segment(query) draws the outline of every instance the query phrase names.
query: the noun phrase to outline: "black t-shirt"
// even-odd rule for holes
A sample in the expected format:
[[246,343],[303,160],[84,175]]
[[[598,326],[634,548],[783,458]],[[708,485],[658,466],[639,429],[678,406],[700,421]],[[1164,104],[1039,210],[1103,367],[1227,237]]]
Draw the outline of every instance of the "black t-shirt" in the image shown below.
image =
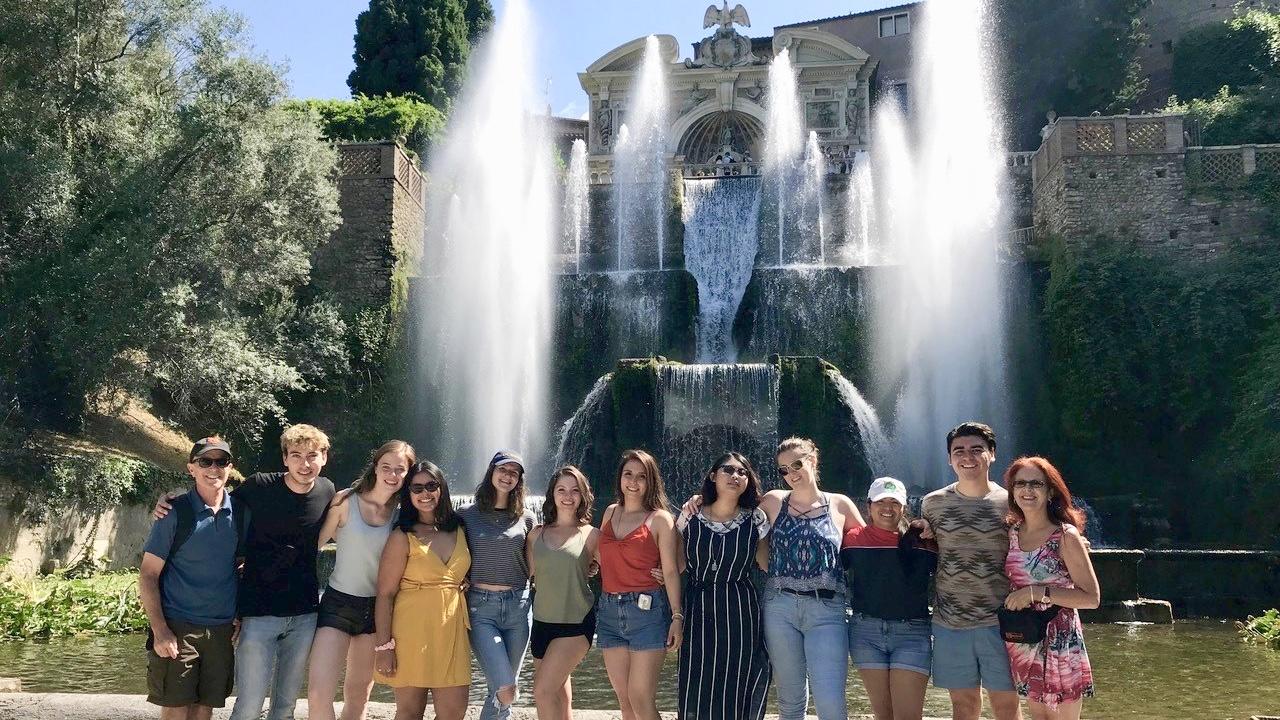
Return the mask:
[[248,531],[243,577],[239,589],[238,613],[242,616],[293,616],[314,612],[318,610],[317,541],[328,506],[335,494],[335,487],[328,478],[317,477],[310,491],[305,494],[294,493],[287,485],[284,472],[254,474],[232,493],[245,503],[253,515]]
[[840,559],[846,569],[851,609],[855,612],[886,620],[929,619],[929,579],[937,564],[937,544],[920,538],[918,529],[909,530],[905,535],[871,526],[852,528],[844,534]]

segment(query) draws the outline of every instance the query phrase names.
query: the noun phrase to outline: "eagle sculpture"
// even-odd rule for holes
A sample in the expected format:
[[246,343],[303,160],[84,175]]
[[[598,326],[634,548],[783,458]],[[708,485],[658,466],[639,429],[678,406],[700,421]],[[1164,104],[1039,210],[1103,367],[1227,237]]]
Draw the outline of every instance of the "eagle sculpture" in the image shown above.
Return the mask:
[[725,0],[722,8],[718,8],[714,5],[709,5],[704,15],[704,29],[717,25],[723,30],[728,31],[734,23],[746,27],[750,27],[750,21],[746,9],[742,4],[738,4],[730,11],[727,0]]

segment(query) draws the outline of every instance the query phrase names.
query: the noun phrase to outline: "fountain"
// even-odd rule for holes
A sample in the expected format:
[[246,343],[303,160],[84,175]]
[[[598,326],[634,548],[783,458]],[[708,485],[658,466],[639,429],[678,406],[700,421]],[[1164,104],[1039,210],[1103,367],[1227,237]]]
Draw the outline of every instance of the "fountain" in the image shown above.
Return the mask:
[[954,0],[923,7],[909,122],[892,102],[881,103],[877,125],[876,161],[885,179],[879,198],[890,211],[884,225],[892,261],[901,266],[904,275],[893,296],[883,299],[877,328],[882,396],[896,396],[891,471],[908,483],[936,487],[947,480],[941,441],[950,427],[965,419],[982,419],[999,429],[1002,449],[1013,446],[1005,372],[1000,268],[996,249],[1005,229],[1000,197],[1005,175],[998,103],[993,91],[991,56],[985,51],[990,9],[983,0]]
[[865,151],[858,151],[853,158],[845,201],[845,244],[844,253],[847,264],[860,267],[879,264],[880,260],[878,253],[873,250],[873,224],[875,208],[875,200],[870,155]]
[[[617,232],[617,271],[654,267],[660,270],[665,268],[664,252],[667,197],[667,95],[666,70],[663,66],[659,39],[651,34],[647,39],[641,67],[614,153],[614,185]],[[653,253],[648,250],[650,242],[654,247]]]
[[581,139],[576,139],[572,145],[570,161],[565,181],[562,227],[565,237],[566,249],[571,246],[574,259],[574,273],[580,273],[584,239],[588,230],[589,208],[589,193],[586,143]]
[[738,358],[732,334],[734,321],[744,293],[751,278],[758,241],[757,223],[760,203],[760,180],[754,177],[691,179],[684,181],[685,265],[696,280],[698,289],[697,362],[733,362]]
[[770,91],[766,129],[764,175],[770,194],[777,248],[774,256],[777,266],[787,265],[785,246],[790,205],[789,198],[794,193],[803,160],[805,141],[801,111],[789,49],[784,48],[771,62],[768,73]]
[[816,238],[818,245],[817,261],[819,265],[826,265],[826,232],[823,202],[824,188],[826,172],[824,156],[820,148],[816,132],[810,130],[805,148],[802,182],[800,186],[800,200],[798,204],[798,221],[802,237]]
[[552,303],[553,193],[545,121],[533,112],[539,101],[529,90],[538,86],[531,74],[532,35],[528,10],[523,0],[513,0],[480,50],[470,72],[471,79],[452,112],[445,139],[433,151],[427,197],[424,266],[431,273],[415,284],[416,315],[421,328],[415,356],[420,362],[419,428],[427,440],[418,444],[453,477],[476,477],[496,448],[513,446],[533,460],[545,454]]

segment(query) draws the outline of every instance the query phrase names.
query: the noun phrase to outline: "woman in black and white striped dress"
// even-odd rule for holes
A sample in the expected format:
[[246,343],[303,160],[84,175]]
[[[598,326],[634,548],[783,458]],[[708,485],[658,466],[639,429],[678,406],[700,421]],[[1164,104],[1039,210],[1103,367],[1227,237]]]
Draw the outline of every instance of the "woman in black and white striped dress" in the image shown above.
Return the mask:
[[688,720],[757,720],[763,718],[771,672],[764,645],[760,603],[751,576],[752,563],[756,562],[769,527],[766,516],[758,507],[760,492],[759,478],[744,455],[730,451],[717,460],[703,482],[701,507],[695,514],[681,514],[676,526],[683,534],[689,583],[685,599],[685,629],[679,664],[679,717]]

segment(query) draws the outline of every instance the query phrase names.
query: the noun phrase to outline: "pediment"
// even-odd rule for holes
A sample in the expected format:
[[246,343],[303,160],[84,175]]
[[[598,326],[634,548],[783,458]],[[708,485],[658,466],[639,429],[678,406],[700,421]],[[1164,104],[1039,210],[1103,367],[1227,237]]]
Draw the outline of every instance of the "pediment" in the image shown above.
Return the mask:
[[827,63],[849,63],[862,64],[870,58],[866,51],[831,33],[820,30],[805,28],[788,28],[775,35],[773,45],[775,54],[785,48],[789,48],[796,65]]
[[[585,72],[589,74],[599,72],[635,72],[642,63],[648,36],[643,36],[623,44],[603,55],[590,65]],[[678,62],[679,49],[678,42],[674,36],[668,34],[658,35],[661,60],[668,64]]]

